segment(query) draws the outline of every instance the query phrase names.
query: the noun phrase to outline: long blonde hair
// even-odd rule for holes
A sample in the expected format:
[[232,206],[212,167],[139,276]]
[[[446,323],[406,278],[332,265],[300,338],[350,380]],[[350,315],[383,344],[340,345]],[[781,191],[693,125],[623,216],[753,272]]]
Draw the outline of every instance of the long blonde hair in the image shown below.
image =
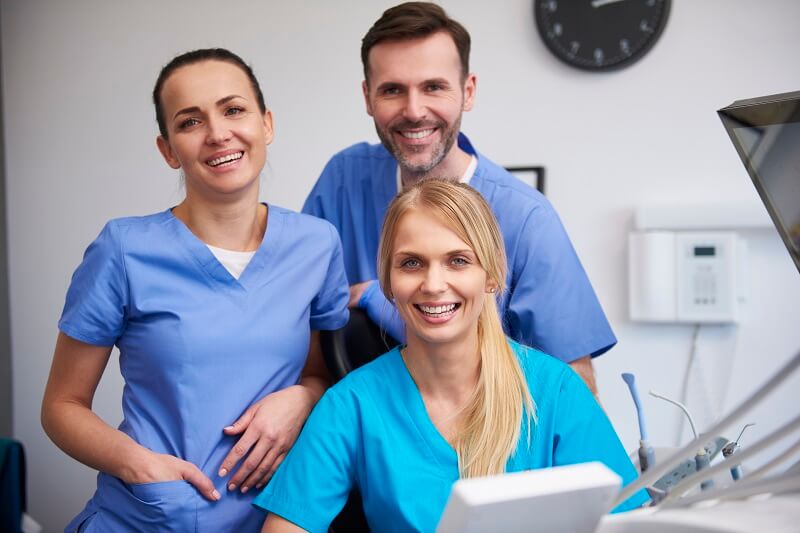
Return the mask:
[[[535,408],[524,374],[503,330],[496,299],[487,296],[478,319],[478,336],[480,356],[480,374],[475,392],[466,407],[455,441],[460,477],[465,478],[502,473],[520,438],[522,419],[526,416],[529,442],[531,422],[535,417]],[[437,218],[472,248],[480,265],[501,294],[504,289],[507,270],[503,239],[491,210],[480,194],[468,185],[437,179],[425,179],[400,193],[390,204],[383,224],[378,255],[378,276],[384,294],[390,299],[390,275],[394,242],[399,222],[409,210],[417,208]]]

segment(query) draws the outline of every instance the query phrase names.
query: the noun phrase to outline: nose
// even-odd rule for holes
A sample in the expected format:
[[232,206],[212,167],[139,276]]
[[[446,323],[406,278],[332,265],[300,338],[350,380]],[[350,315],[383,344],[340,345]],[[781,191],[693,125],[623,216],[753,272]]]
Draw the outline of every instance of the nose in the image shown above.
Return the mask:
[[410,91],[407,96],[403,112],[405,118],[409,121],[414,122],[418,122],[422,120],[426,117],[427,110],[422,97],[417,91]]
[[439,265],[432,265],[426,270],[421,289],[422,292],[429,294],[437,294],[445,291],[447,287],[446,273],[444,271]]
[[207,120],[207,144],[223,144],[231,138],[232,134],[231,130],[223,119],[209,117]]

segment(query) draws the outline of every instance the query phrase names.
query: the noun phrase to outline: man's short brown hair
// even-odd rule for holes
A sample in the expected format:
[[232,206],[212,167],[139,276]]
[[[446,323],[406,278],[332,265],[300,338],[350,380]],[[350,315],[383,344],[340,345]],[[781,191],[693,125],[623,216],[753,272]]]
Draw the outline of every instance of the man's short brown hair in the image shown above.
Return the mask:
[[429,2],[407,2],[387,9],[369,30],[362,40],[361,55],[365,79],[369,84],[369,66],[368,57],[370,49],[381,42],[393,40],[408,40],[427,37],[438,32],[446,32],[452,37],[458,52],[461,65],[461,75],[463,81],[469,72],[469,57],[471,41],[468,31],[458,22],[450,18],[440,6]]

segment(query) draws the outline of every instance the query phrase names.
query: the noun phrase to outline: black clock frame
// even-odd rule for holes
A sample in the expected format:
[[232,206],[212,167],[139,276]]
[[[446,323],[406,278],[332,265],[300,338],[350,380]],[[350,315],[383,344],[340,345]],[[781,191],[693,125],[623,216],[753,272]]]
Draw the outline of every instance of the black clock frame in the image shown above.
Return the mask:
[[[661,13],[656,26],[652,28],[648,36],[639,47],[634,49],[622,59],[609,63],[604,62],[594,63],[578,57],[562,44],[558,42],[558,36],[554,34],[553,29],[548,25],[551,21],[545,19],[541,12],[554,0],[536,0],[532,1],[533,13],[538,34],[549,51],[562,62],[572,67],[591,72],[602,72],[618,70],[629,66],[636,62],[649,52],[660,37],[664,30],[671,10],[671,0],[650,0],[662,5]],[[590,0],[556,0],[557,3],[566,4],[573,4],[577,2],[584,2],[590,5]],[[637,0],[621,0],[615,9],[623,8],[626,2],[633,2]],[[603,32],[612,32],[620,29],[611,27],[604,27]],[[629,31],[626,27],[624,30]]]

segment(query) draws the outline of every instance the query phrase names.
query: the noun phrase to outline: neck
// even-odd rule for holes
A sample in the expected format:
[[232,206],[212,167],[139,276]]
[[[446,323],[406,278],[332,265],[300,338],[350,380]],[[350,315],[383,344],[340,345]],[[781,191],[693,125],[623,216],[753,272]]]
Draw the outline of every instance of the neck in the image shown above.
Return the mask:
[[431,178],[437,178],[444,179],[455,182],[459,181],[469,166],[472,156],[460,148],[456,142],[453,146],[448,154],[438,165],[426,172],[417,173],[401,166],[400,169],[401,181],[404,186],[409,186],[414,184],[421,180]]
[[407,347],[404,352],[404,359],[410,373],[422,395],[428,398],[438,398],[456,405],[463,405],[475,389],[480,373],[480,358],[477,331],[474,331],[468,338],[444,344],[431,343],[409,334]]
[[210,202],[198,195],[193,195],[187,189],[187,197],[173,209],[173,215],[184,223],[194,235],[208,245],[235,251],[255,251],[259,246],[265,233],[267,222],[267,209],[265,205],[258,203],[257,198],[241,198],[228,202]]

